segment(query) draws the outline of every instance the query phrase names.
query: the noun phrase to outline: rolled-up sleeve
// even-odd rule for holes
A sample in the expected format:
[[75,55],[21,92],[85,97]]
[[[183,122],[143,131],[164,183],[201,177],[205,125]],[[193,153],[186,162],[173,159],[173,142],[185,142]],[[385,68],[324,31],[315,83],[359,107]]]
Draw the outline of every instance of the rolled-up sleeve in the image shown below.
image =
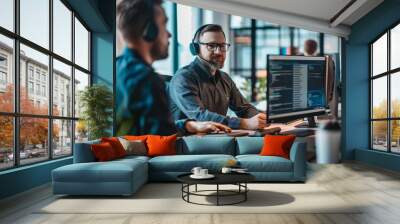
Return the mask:
[[[217,113],[212,112],[207,109],[202,102],[199,96],[199,89],[196,83],[196,80],[193,80],[182,74],[178,73],[173,77],[169,86],[169,91],[170,97],[182,112],[190,119],[194,119],[198,121],[212,121],[220,123],[227,125],[232,128],[236,129],[240,127],[240,119],[232,117],[224,116]],[[180,72],[185,72],[184,70]]]

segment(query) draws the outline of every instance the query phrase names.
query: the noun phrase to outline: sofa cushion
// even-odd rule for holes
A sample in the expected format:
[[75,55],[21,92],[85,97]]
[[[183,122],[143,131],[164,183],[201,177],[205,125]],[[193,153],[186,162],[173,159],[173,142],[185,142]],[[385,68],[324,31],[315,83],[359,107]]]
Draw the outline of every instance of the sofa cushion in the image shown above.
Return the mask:
[[[129,160],[118,160],[106,162],[79,163],[67,165],[53,170],[53,181],[62,182],[128,182],[132,181],[132,177],[134,173],[139,172],[147,172],[147,163],[145,161],[137,159],[131,159]],[[142,174],[147,176],[147,173]]]
[[234,138],[230,137],[216,136],[190,136],[184,137],[178,142],[177,154],[193,155],[210,154],[218,154],[235,155],[235,143]]
[[116,137],[104,137],[100,140],[103,142],[109,142],[114,150],[115,154],[117,158],[121,158],[126,156],[126,152],[123,146],[120,142],[118,138]]
[[155,156],[171,155],[175,155],[176,153],[176,145],[177,135],[166,136],[154,135],[148,135],[146,142],[147,144],[148,152],[148,156],[154,157]]
[[238,161],[241,168],[247,168],[249,172],[292,172],[293,170],[293,164],[291,160],[286,159],[282,157],[272,156],[249,155],[239,155],[235,157]]
[[127,140],[121,137],[118,138],[124,148],[126,152],[126,155],[139,155],[143,156],[147,155],[147,149],[144,141],[138,140]]
[[237,144],[236,155],[253,154],[259,154],[263,146],[264,142],[263,137],[238,137],[237,139],[236,137]]
[[127,135],[122,137],[127,140],[132,141],[138,140],[143,141],[145,142],[148,136],[148,135],[135,136],[131,135]]
[[113,160],[118,158],[118,157],[115,152],[115,151],[112,146],[109,142],[104,142],[97,144],[93,144],[91,145],[91,149],[96,159],[96,160],[101,162]]
[[171,172],[169,171],[180,172],[191,172],[192,167],[202,167],[208,169],[212,172],[218,171],[226,164],[229,159],[236,159],[230,155],[222,155],[210,154],[208,155],[185,155],[163,156],[155,157],[149,160],[149,170],[153,172],[156,171]]
[[278,156],[283,157],[287,159],[290,159],[290,150],[292,145],[296,138],[296,136],[294,135],[265,135],[264,140],[264,144],[262,149],[260,153],[260,155],[265,156]]
[[76,163],[95,162],[96,160],[92,151],[91,150],[91,145],[94,144],[98,144],[102,142],[99,140],[94,140],[92,141],[76,143],[75,144],[73,156],[73,162]]
[[137,160],[145,162],[149,162],[147,161],[151,158],[146,156],[131,155],[130,156],[126,156],[126,157],[115,160],[112,162],[125,162],[129,163],[133,161]]

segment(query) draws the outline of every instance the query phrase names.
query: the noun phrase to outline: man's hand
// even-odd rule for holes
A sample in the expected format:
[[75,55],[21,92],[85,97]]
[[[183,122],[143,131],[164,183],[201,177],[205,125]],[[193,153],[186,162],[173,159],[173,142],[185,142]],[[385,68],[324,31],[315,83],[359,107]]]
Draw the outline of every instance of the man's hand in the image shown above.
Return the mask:
[[191,121],[187,121],[185,125],[186,130],[191,133],[207,133],[217,131],[222,131],[228,133],[229,133],[232,131],[229,127],[219,123],[213,122],[205,122]]
[[262,129],[266,127],[267,127],[267,121],[266,114],[264,113],[258,113],[258,114],[248,119],[241,119],[240,124],[240,128],[243,129],[253,130],[258,129]]

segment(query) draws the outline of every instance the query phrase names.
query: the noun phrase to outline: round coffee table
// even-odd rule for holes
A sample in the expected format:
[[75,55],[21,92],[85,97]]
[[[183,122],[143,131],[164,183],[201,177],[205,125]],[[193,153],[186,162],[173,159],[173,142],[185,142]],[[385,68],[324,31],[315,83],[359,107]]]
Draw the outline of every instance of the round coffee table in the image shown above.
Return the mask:
[[[213,174],[215,177],[211,179],[194,179],[190,177],[191,173],[179,175],[177,178],[182,184],[182,199],[189,203],[203,205],[217,205],[217,206],[238,204],[247,200],[247,193],[249,190],[246,184],[255,180],[255,178],[253,175],[246,173],[231,173],[225,174],[219,173]],[[190,200],[190,196],[216,197],[216,204],[207,204],[197,203]],[[229,203],[220,203],[221,197],[231,197],[234,196],[240,196],[239,200]],[[196,185],[215,185],[217,189],[213,190],[198,190]],[[237,190],[228,190],[220,189],[220,185],[234,185],[238,186]],[[192,185],[196,186],[194,191],[190,191],[190,186],[194,186]],[[204,193],[214,192],[216,194],[206,194]]]

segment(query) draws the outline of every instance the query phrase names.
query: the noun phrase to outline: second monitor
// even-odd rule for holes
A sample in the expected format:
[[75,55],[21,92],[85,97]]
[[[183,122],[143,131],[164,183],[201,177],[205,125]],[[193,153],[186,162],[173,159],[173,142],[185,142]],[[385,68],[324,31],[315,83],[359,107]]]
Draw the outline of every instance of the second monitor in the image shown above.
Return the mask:
[[[267,109],[268,121],[272,123],[277,122],[287,122],[299,118],[311,118],[317,115],[325,114],[327,107],[325,78],[326,80],[326,61],[325,57],[302,56],[289,56],[267,55],[267,68],[268,72],[267,85]],[[313,120],[309,119],[309,125],[314,127]]]

